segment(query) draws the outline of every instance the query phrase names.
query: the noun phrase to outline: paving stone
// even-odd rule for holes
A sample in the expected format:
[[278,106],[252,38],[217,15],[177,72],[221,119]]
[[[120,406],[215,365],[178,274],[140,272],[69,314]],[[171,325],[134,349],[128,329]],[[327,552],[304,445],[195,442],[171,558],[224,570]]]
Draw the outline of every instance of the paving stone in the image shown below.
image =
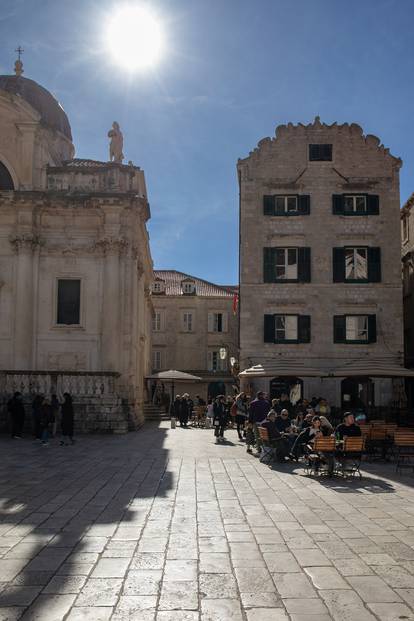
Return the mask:
[[328,566],[332,565],[331,560],[326,557],[320,550],[314,549],[305,549],[301,550],[294,550],[293,552],[298,562],[302,567],[319,566]]
[[4,607],[0,606],[0,621],[18,621],[22,616],[25,610],[25,607]]
[[20,606],[28,606],[32,603],[39,593],[42,588],[39,586],[8,586],[2,590],[0,594],[0,598],[1,606],[9,607]]
[[46,586],[43,591],[45,593],[66,594],[75,593],[79,593],[83,587],[86,580],[86,576],[55,576]]
[[246,611],[247,621],[289,621],[289,617],[283,609],[279,608],[254,608],[256,609]]
[[188,581],[195,582],[197,579],[197,562],[193,560],[167,560],[165,566],[163,580],[166,581]]
[[244,609],[251,608],[260,608],[264,607],[268,608],[283,607],[282,600],[278,596],[277,592],[261,592],[259,591],[254,593],[247,593],[241,592],[240,595],[242,604]]
[[305,571],[310,577],[314,585],[318,589],[346,589],[351,588],[347,582],[342,577],[338,571],[333,567],[304,567]]
[[161,570],[130,570],[128,573],[124,583],[123,592],[124,595],[157,595],[159,590],[162,574]]
[[164,565],[165,561],[165,555],[162,553],[138,553],[132,558],[131,562],[130,569],[147,569],[151,570],[162,569]]
[[27,559],[0,559],[0,575],[2,580],[7,582],[13,580],[27,564]]
[[88,607],[73,607],[68,615],[65,619],[65,621],[108,621],[111,617],[113,608],[109,607],[105,607],[95,606],[90,608]]
[[344,576],[352,576],[373,575],[374,573],[372,569],[361,560],[357,557],[353,558],[349,558],[333,559],[333,563],[341,574]]
[[24,621],[62,621],[70,609],[75,599],[76,595],[62,595],[40,594],[32,606],[28,608],[23,617]]
[[160,599],[159,602],[159,610],[198,610],[198,591],[187,581],[171,581],[169,582],[164,582],[162,586]]
[[313,588],[307,576],[301,573],[273,573],[272,576],[278,592],[282,598],[294,598],[299,594],[304,598],[310,598],[317,597],[317,593]]
[[375,571],[390,587],[405,588],[411,588],[414,584],[414,579],[413,575],[400,566],[394,565],[389,566],[383,565],[374,567]]
[[353,590],[320,590],[320,594],[329,610],[330,613],[335,621],[376,621],[376,617],[365,608],[362,600]]
[[176,611],[159,611],[156,617],[156,621],[199,621],[199,612],[189,611],[180,611],[174,610]]
[[282,600],[289,614],[306,615],[306,614],[319,615],[328,614],[328,610],[324,604],[320,599],[288,598],[290,599],[284,599]]
[[76,599],[76,606],[93,606],[98,603],[101,606],[114,606],[117,602],[118,596],[122,587],[122,579],[104,578],[89,578]]
[[242,613],[239,601],[236,599],[203,599],[201,602],[201,621],[243,621]]
[[290,617],[291,621],[332,621],[332,617],[328,614],[315,615],[311,614],[291,614]]
[[378,603],[400,602],[401,598],[386,584],[386,582],[377,576],[362,576],[360,577],[349,577],[348,580],[351,585],[365,602]]
[[216,573],[214,574],[200,574],[199,581],[199,585],[200,597],[203,598],[203,597],[216,599],[221,598],[237,598],[237,591],[236,582],[233,576],[230,574],[223,573],[223,574]]
[[43,586],[47,584],[53,576],[53,572],[33,571],[31,572],[23,571],[14,578],[12,584],[16,586]]
[[228,554],[222,553],[201,553],[200,556],[200,565],[199,563],[200,572],[205,573],[231,573],[232,571],[230,563],[230,558]]
[[375,554],[360,554],[361,559],[369,566],[384,565],[398,565],[398,562],[393,559],[390,555],[386,554],[377,553]]
[[300,567],[296,560],[294,555],[290,552],[277,552],[273,553],[264,553],[263,556],[265,560],[267,566],[270,572],[296,573],[300,571]]
[[377,617],[382,621],[399,621],[403,619],[410,621],[414,621],[414,615],[412,611],[404,604],[394,603],[380,603],[374,604],[368,604],[368,606]]
[[129,563],[129,559],[121,558],[103,558],[100,559],[92,572],[91,576],[94,578],[123,578],[127,571]]
[[256,568],[253,572],[250,568],[244,568],[240,567],[235,569],[235,574],[238,585],[240,591],[249,592],[254,592],[258,591],[263,592],[275,592],[275,586],[271,575],[267,569]]

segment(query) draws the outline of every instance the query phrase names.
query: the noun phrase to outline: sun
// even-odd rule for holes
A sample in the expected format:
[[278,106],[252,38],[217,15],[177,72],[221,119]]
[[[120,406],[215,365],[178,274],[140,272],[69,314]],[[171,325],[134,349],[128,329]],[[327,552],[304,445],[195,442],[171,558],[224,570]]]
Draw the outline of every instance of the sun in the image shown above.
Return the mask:
[[149,9],[142,5],[125,5],[114,12],[108,19],[106,31],[106,42],[114,61],[126,70],[133,71],[152,67],[157,63],[161,55],[163,47],[163,35],[160,22],[157,18]]

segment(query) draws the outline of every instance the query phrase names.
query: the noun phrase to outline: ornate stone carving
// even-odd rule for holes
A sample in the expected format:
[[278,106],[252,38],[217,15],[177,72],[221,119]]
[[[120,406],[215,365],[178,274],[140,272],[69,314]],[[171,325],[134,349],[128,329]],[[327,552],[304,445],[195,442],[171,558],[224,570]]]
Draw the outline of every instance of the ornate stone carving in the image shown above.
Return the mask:
[[113,122],[112,128],[108,133],[108,137],[111,138],[109,149],[109,160],[112,162],[122,164],[123,158],[124,158],[123,151],[123,135],[117,122]]
[[13,247],[16,253],[24,251],[29,252],[33,252],[37,248],[44,245],[44,241],[38,235],[34,234],[22,234],[18,235],[14,235],[9,238],[9,240]]
[[116,253],[125,254],[129,247],[129,241],[125,238],[121,237],[117,238],[111,237],[105,237],[98,240],[94,245],[95,249],[101,250],[104,255]]

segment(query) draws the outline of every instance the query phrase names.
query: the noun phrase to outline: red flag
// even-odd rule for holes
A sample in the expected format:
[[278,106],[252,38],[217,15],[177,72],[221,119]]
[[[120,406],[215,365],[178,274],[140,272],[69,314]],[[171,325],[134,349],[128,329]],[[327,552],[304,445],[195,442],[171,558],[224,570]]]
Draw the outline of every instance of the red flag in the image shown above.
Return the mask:
[[238,307],[239,297],[237,293],[235,293],[233,297],[233,304],[232,308],[233,312],[233,315],[236,315],[237,313]]

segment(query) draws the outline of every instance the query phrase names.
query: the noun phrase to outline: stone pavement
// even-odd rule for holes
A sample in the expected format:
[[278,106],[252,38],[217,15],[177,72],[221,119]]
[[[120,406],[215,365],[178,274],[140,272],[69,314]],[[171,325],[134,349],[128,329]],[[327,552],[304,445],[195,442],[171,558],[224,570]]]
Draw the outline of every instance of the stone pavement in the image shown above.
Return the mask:
[[233,431],[227,431],[228,444],[215,446],[211,430],[170,430],[166,423],[123,436],[84,436],[72,447],[43,447],[26,440],[0,439],[0,620],[78,621],[82,620],[193,621],[354,621],[414,619],[414,477],[395,477],[393,465],[369,467],[362,482],[306,478],[299,467],[288,464],[272,469],[246,453]]

